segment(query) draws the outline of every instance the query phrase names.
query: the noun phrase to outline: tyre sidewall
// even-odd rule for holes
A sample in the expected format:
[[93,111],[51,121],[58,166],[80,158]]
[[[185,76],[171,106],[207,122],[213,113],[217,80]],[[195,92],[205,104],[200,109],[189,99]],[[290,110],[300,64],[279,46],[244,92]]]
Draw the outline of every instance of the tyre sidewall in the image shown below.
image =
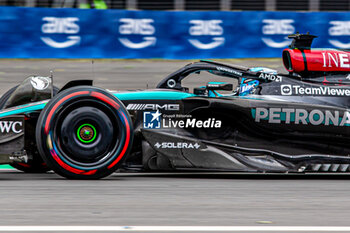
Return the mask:
[[[46,163],[57,173],[65,177],[73,179],[96,179],[104,177],[114,172],[122,164],[132,147],[133,131],[131,119],[123,103],[111,94],[103,89],[89,86],[80,86],[65,90],[53,98],[44,108],[40,115],[36,129],[36,138],[39,152]],[[105,105],[119,116],[119,119],[115,119],[115,121],[122,122],[122,127],[120,127],[123,132],[123,137],[116,146],[117,149],[113,150],[111,157],[107,162],[94,167],[94,168],[78,166],[65,160],[61,150],[57,149],[57,139],[54,135],[56,128],[60,113],[65,110],[66,107],[76,101],[84,100],[86,99],[98,101]]]

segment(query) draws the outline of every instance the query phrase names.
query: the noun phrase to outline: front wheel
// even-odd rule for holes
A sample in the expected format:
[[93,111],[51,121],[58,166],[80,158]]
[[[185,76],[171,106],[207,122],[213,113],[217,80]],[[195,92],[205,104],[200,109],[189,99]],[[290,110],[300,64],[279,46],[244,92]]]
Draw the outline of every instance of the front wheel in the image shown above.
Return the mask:
[[132,146],[133,132],[131,119],[123,104],[113,95],[102,89],[94,87],[74,87],[60,93],[51,100],[46,106],[40,115],[37,126],[36,133],[36,138],[39,152],[46,163],[57,173],[65,177],[73,179],[97,179],[107,176],[115,171],[126,157]]

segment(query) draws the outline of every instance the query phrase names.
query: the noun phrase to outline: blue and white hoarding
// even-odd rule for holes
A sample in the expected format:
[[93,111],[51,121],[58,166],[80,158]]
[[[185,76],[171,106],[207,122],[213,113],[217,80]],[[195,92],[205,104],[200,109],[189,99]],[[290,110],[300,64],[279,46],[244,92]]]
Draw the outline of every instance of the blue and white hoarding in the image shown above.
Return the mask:
[[318,36],[314,43],[314,47],[350,49],[350,13],[346,12],[335,13],[323,12],[269,12],[259,11],[225,12],[214,11],[204,12],[180,11],[181,12],[152,11],[101,10],[31,8],[0,7],[0,58],[155,58],[178,59],[221,58],[276,57],[280,57],[283,49],[291,43],[287,36],[298,31],[302,33],[308,32]]

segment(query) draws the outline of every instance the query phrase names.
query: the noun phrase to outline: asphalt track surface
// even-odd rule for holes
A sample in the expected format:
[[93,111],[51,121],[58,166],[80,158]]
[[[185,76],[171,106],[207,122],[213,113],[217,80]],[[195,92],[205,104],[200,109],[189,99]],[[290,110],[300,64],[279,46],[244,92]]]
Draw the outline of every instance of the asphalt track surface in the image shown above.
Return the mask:
[[[50,76],[50,71],[53,71],[54,83],[56,86],[61,87],[70,80],[83,79],[91,79],[95,81],[93,85],[114,90],[142,89],[151,88],[155,88],[158,82],[174,71],[193,61],[180,61],[134,60],[130,61],[126,60],[58,60],[54,59],[48,60],[2,60],[0,62],[0,95],[13,86],[17,85],[30,75]],[[233,61],[221,61],[227,63],[232,63],[245,66],[268,66],[283,71],[282,64],[279,59],[258,60],[250,59],[241,59]],[[205,84],[209,80],[218,80],[218,77],[206,73],[199,75],[194,74],[188,79],[184,80],[184,84],[191,87]]]
[[[288,175],[249,175],[220,173],[210,174],[156,174],[116,173],[102,180],[94,181],[85,181],[67,180],[53,173],[43,174],[26,174],[15,171],[1,170],[0,175],[0,232],[10,232],[2,226],[119,226],[127,232],[134,228],[126,226],[229,226],[233,227],[248,226],[258,228],[250,231],[246,227],[236,232],[274,232],[322,232],[304,227],[350,226],[350,175],[311,175],[305,176],[286,174]],[[13,86],[18,84],[26,77],[32,74],[47,75],[53,70],[56,86],[61,87],[70,79],[94,79],[96,85],[109,89],[122,90],[141,88],[154,88],[157,82],[171,72],[188,63],[188,61],[132,61],[110,60],[92,62],[88,60],[77,61],[67,60],[0,60],[0,95]],[[277,60],[236,60],[237,64],[250,66],[263,65],[282,70],[282,64]],[[265,227],[278,227],[281,226],[302,226],[299,231],[291,228],[271,229]],[[195,76],[190,85],[201,85],[200,78]],[[190,232],[188,228],[174,230],[173,232]],[[321,228],[328,232],[338,232],[333,228]],[[147,231],[142,229],[136,232],[155,232],[156,228]],[[74,232],[88,232],[82,228]],[[208,232],[221,232],[217,228]],[[350,232],[350,228],[345,228],[343,232]],[[192,232],[205,232],[196,227],[197,231]],[[101,229],[94,232],[108,232]],[[170,232],[164,229],[156,232]]]

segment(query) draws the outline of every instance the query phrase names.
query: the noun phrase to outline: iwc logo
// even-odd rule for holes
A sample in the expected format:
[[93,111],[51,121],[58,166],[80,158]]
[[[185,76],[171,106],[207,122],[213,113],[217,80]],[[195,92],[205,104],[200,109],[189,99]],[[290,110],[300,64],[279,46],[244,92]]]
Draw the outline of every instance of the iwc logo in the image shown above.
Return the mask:
[[22,132],[23,132],[23,122],[19,121],[0,121],[0,133],[2,134],[7,133],[11,133],[18,134]]

